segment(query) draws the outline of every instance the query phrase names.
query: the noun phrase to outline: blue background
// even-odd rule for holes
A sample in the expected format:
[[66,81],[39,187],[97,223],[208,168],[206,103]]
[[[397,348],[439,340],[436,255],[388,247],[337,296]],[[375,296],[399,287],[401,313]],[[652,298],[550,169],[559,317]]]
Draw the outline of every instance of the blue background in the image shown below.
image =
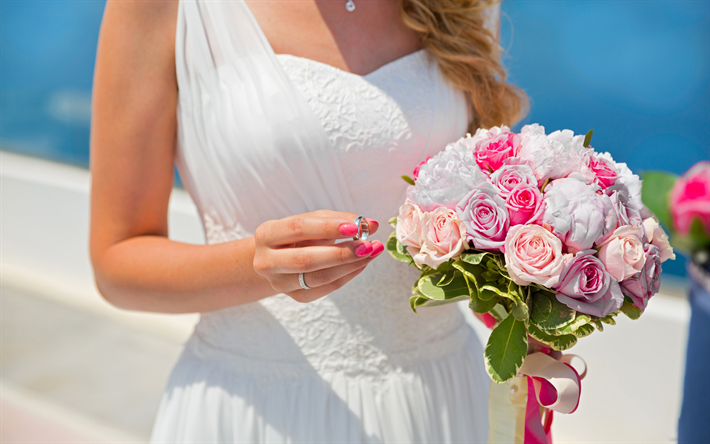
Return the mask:
[[[531,112],[521,124],[538,122],[550,130],[566,128],[583,134],[593,127],[595,149],[610,151],[616,160],[626,162],[637,174],[654,168],[682,173],[697,161],[710,158],[710,1],[505,1],[502,5],[501,40],[511,81],[524,89],[531,99]],[[88,167],[91,86],[98,34],[104,1],[4,1],[0,2],[0,148]],[[664,263],[664,271],[678,275],[684,275],[682,260]]]

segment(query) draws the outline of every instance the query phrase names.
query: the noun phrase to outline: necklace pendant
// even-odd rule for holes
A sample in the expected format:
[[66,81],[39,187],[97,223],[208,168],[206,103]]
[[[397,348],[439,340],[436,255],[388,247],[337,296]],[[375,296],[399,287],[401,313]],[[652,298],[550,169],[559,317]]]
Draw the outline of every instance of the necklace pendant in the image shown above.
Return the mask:
[[354,0],[348,0],[345,6],[345,7],[348,12],[352,12],[354,11],[356,7],[353,1]]

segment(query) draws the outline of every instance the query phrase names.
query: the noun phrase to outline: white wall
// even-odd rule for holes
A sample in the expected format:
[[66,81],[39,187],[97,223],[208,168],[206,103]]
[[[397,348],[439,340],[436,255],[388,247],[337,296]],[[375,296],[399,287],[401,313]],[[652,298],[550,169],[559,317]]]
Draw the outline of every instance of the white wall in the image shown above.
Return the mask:
[[[2,270],[2,285],[23,289],[30,293],[62,301],[137,328],[181,342],[188,337],[197,315],[176,316],[126,312],[114,308],[103,301],[94,288],[88,254],[88,196],[90,177],[84,170],[0,151],[0,266]],[[578,411],[572,415],[556,415],[553,429],[556,443],[569,442],[672,442],[675,438],[675,424],[678,416],[689,308],[683,298],[659,295],[651,301],[646,314],[638,321],[630,321],[622,317],[618,325],[584,339],[573,349],[574,353],[583,356],[589,367],[589,374],[583,383],[582,398]],[[170,207],[170,237],[184,242],[203,243],[203,235],[195,207],[184,191],[174,190]],[[468,316],[484,342],[488,333],[482,325]]]

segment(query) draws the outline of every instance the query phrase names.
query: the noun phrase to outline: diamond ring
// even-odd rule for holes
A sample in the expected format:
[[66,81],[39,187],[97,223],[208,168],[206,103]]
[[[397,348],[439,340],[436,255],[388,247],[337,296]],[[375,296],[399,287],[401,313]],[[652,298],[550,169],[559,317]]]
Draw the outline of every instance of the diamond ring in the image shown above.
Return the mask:
[[367,241],[369,236],[369,225],[365,217],[360,216],[355,219],[354,223],[358,227],[358,231],[357,235],[353,237],[353,240],[360,240]]
[[301,287],[306,290],[310,290],[312,288],[305,283],[304,274],[305,273],[299,273],[298,275],[298,279]]

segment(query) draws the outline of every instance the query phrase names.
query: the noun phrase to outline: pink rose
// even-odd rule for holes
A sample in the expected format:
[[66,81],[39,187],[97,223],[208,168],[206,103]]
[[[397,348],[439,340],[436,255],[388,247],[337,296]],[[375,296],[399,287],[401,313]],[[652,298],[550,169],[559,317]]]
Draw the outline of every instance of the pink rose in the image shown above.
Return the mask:
[[466,227],[467,237],[466,241],[472,241],[475,248],[489,250],[501,250],[509,227],[509,216],[505,204],[494,187],[486,182],[478,185],[456,205],[456,210],[459,218]]
[[431,156],[428,156],[424,161],[420,162],[417,166],[413,171],[413,176],[415,181],[417,179],[419,174],[420,168],[428,162],[431,158]]
[[589,315],[604,317],[620,308],[624,299],[618,282],[608,273],[599,259],[595,257],[596,251],[592,249],[578,252],[575,256],[567,261],[561,273],[559,283],[554,287],[557,291],[557,299],[562,303],[573,309]]
[[566,256],[562,254],[562,241],[540,225],[517,225],[510,228],[506,237],[504,249],[507,270],[512,280],[519,285],[528,285],[534,282],[549,288],[555,285],[559,280],[560,275],[565,263]]
[[659,248],[651,244],[646,244],[644,248],[645,252],[645,259],[644,266],[638,275],[621,283],[621,287],[623,292],[632,299],[634,305],[641,310],[645,310],[649,299],[659,291],[660,287],[662,267],[661,262],[661,253]]
[[621,282],[630,277],[636,274],[643,268],[645,261],[645,257],[643,241],[644,234],[642,228],[628,225],[617,228],[611,235],[601,246],[599,253],[599,257],[609,273],[618,281]]
[[694,218],[698,218],[704,226],[706,233],[710,233],[710,162],[706,161],[700,161],[686,173],[677,180],[671,193],[671,210],[674,227],[682,234],[687,234],[690,228],[691,223]]
[[458,220],[454,211],[443,207],[439,207],[426,216],[426,224],[424,240],[419,253],[412,256],[415,262],[418,266],[425,264],[435,269],[443,263],[459,255],[465,248],[464,238],[466,233],[465,228],[462,223]]
[[669,259],[675,260],[676,257],[670,244],[668,236],[658,222],[653,216],[644,220],[643,223],[647,238],[647,242],[659,248],[661,262],[664,262]]
[[409,200],[399,207],[399,215],[397,216],[396,233],[396,238],[406,247],[420,248],[424,237],[424,222],[425,224],[424,214],[416,203]]
[[544,208],[543,198],[542,194],[536,185],[519,184],[509,195],[506,201],[506,207],[508,210],[510,221],[510,226],[515,225],[531,223],[537,221],[542,215]]
[[595,181],[603,190],[615,184],[617,177],[617,172],[613,165],[602,157],[597,155],[593,155],[590,159],[588,167],[595,175]]
[[528,163],[521,164],[504,164],[490,176],[490,182],[499,190],[501,198],[505,200],[515,187],[522,184],[537,186],[538,182],[532,169]]
[[474,148],[474,154],[476,161],[481,169],[485,172],[493,172],[500,168],[505,160],[515,155],[520,145],[521,137],[517,134],[508,132],[504,132],[477,142]]

